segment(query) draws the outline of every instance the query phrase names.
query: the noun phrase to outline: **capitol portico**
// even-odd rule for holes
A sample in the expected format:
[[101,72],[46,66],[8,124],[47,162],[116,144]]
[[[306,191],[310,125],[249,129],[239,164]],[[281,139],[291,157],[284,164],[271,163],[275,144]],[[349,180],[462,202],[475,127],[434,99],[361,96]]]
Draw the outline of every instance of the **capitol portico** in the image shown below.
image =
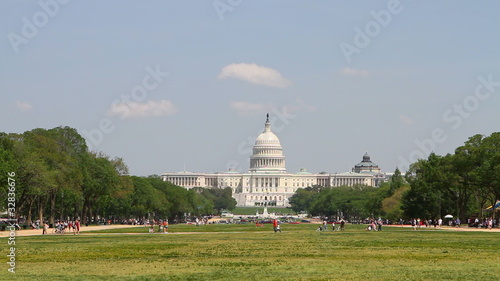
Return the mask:
[[[222,173],[193,173],[184,171],[175,173],[162,173],[163,180],[189,189],[194,187],[213,188],[220,188],[231,187],[238,206],[271,206],[290,207],[289,198],[300,188],[304,188],[316,185],[327,187],[360,185],[377,186],[379,181],[383,176],[378,167],[370,161],[367,165],[371,165],[368,170],[353,168],[353,172],[328,174],[324,173],[315,174],[308,172],[304,169],[297,173],[292,174],[286,172],[285,158],[279,138],[271,131],[271,125],[268,114],[264,130],[257,138],[253,150],[253,154],[250,158],[250,168],[248,173],[240,173],[232,170]],[[370,160],[368,154],[364,155],[363,160]]]

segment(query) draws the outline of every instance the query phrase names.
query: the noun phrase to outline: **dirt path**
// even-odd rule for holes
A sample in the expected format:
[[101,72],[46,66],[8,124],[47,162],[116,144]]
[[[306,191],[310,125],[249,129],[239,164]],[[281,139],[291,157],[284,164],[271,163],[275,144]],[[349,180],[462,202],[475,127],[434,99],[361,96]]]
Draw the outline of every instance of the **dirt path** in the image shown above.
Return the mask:
[[[437,229],[433,227],[424,227],[417,228],[416,232],[417,231],[428,230],[438,230],[455,231],[476,232],[500,232],[500,228],[487,229],[483,228],[467,227],[454,227],[444,226],[440,229]],[[385,226],[384,224],[384,227],[393,227],[412,228],[412,226],[410,225],[389,225]]]
[[[110,225],[88,226],[81,226],[80,231],[88,231],[103,230],[110,229],[127,228],[138,227],[138,225],[123,225],[118,224],[114,225]],[[20,230],[16,231],[16,237],[21,236],[27,236],[42,235],[43,230],[41,229],[36,230],[30,229],[26,230]],[[0,238],[3,237],[7,237],[10,235],[10,231],[0,231]],[[53,229],[49,229],[48,231],[49,235],[61,235],[59,234],[55,234],[53,233]],[[65,235],[70,235],[73,233],[69,232],[69,233]]]
[[[82,226],[80,231],[92,231],[99,230],[114,229],[129,228],[140,227],[137,225],[121,225],[118,224],[114,225],[110,225],[88,226]],[[500,233],[500,228],[489,229],[468,227],[460,227],[460,228],[444,226],[441,230],[452,231],[460,231],[493,232]],[[29,236],[42,235],[42,229],[37,230],[33,230],[22,230],[16,231],[16,237],[23,236]],[[417,228],[416,232],[417,231],[421,231],[440,230],[433,227],[425,228],[427,227]],[[391,225],[389,226],[383,226],[389,228],[393,227],[406,228],[411,228],[411,225]],[[8,237],[10,235],[10,231],[0,231],[0,238],[4,237]],[[52,229],[48,229],[49,235],[61,235],[59,234],[54,234]],[[65,235],[72,235],[69,233]]]

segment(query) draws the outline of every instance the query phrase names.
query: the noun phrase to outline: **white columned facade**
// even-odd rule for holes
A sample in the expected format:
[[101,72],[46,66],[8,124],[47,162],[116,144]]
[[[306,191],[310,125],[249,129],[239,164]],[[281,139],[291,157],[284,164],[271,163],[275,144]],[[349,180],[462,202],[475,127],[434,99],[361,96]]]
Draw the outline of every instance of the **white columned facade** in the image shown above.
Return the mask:
[[374,186],[379,182],[373,177],[382,175],[377,165],[372,162],[366,153],[362,162],[356,165],[352,172],[328,174],[323,172],[318,174],[309,173],[304,169],[297,173],[286,173],[285,157],[279,138],[271,131],[271,125],[268,114],[263,132],[257,137],[250,160],[249,172],[241,173],[230,170],[223,173],[193,173],[185,171],[174,173],[162,173],[163,180],[190,189],[194,187],[213,188],[221,188],[230,187],[233,191],[233,196],[237,202],[237,206],[266,206],[289,207],[289,198],[300,188],[304,188],[315,185],[326,187],[333,187],[345,185],[350,186],[358,184]]

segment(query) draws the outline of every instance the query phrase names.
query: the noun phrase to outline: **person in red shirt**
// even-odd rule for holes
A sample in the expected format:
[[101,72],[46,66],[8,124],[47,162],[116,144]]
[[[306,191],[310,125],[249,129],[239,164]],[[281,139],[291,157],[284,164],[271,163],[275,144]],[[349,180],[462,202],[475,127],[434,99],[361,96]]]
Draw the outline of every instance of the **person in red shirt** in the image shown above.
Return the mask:
[[75,223],[76,229],[76,235],[79,235],[80,229],[80,222],[78,219]]
[[275,218],[273,221],[273,226],[274,232],[277,232],[278,230],[278,222]]

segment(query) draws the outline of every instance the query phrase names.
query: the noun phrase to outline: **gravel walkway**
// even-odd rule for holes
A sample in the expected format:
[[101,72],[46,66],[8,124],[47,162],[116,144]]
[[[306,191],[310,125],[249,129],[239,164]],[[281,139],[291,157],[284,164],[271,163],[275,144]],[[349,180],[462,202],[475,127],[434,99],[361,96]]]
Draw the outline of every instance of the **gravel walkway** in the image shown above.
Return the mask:
[[[80,231],[80,232],[85,231],[105,230],[108,229],[129,228],[138,227],[138,225],[123,225],[117,224],[115,225],[109,225],[87,226],[81,226]],[[20,230],[16,231],[16,237],[21,236],[27,236],[42,235],[43,230],[41,229],[36,230],[32,229],[27,229],[29,230]],[[0,231],[0,237],[7,237],[10,235],[10,231]],[[48,235],[62,235],[53,233],[53,229],[49,229],[48,231]],[[68,232],[64,235],[72,235],[72,232]]]

